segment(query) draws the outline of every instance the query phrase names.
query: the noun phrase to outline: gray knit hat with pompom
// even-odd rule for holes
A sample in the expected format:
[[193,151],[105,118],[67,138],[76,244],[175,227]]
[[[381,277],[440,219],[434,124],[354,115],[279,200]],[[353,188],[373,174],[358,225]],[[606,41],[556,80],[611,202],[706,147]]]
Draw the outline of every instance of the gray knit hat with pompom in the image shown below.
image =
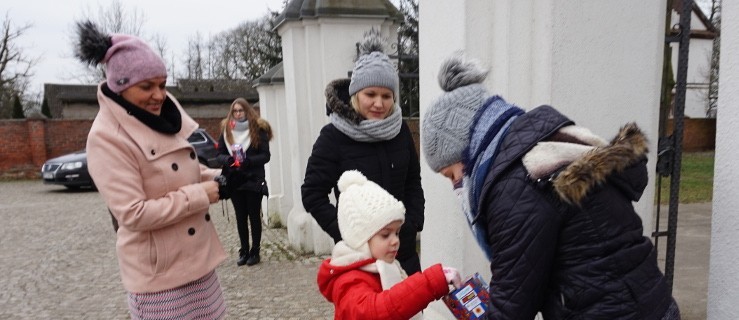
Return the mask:
[[456,52],[442,63],[438,77],[439,83],[444,93],[433,102],[425,113],[422,125],[422,148],[429,166],[434,172],[438,172],[443,168],[462,160],[462,153],[469,144],[470,140],[469,133],[475,115],[489,96],[482,83],[489,72],[473,60],[466,60],[462,52]]
[[391,89],[394,94],[394,99],[397,100],[399,83],[398,75],[396,70],[389,57],[383,51],[384,40],[379,30],[373,28],[364,34],[364,38],[359,47],[359,54],[352,72],[351,81],[349,87],[349,92],[350,96],[367,87],[383,87]]

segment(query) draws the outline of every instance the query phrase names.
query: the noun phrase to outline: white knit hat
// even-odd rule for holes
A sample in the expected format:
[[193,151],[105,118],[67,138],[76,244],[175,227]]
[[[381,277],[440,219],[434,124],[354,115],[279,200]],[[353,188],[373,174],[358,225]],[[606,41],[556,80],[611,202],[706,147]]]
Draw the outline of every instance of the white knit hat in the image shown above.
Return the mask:
[[363,174],[356,170],[351,170],[343,173],[338,182],[340,193],[338,204],[338,223],[340,232],[344,242],[352,248],[357,249],[364,244],[376,233],[390,223],[397,220],[404,221],[405,208],[402,202],[396,199],[380,186],[366,178]]

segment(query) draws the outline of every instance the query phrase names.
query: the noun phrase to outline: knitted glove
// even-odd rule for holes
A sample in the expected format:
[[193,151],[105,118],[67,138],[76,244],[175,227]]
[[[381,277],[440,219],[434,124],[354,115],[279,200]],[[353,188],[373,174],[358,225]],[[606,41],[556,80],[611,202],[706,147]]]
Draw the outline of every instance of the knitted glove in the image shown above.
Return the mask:
[[457,269],[456,268],[448,267],[443,267],[442,265],[442,269],[446,280],[448,284],[452,284],[455,288],[459,288],[461,285],[461,278],[459,273]]

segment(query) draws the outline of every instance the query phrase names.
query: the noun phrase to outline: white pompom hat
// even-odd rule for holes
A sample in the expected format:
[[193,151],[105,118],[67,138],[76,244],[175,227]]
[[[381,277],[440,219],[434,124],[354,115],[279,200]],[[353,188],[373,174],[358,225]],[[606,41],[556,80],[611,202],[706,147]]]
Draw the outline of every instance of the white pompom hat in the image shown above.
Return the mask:
[[404,221],[405,209],[404,205],[376,183],[368,180],[363,174],[356,170],[351,170],[343,173],[338,182],[340,193],[337,210],[339,228],[343,241],[352,248],[357,249],[364,244],[376,233],[393,221]]

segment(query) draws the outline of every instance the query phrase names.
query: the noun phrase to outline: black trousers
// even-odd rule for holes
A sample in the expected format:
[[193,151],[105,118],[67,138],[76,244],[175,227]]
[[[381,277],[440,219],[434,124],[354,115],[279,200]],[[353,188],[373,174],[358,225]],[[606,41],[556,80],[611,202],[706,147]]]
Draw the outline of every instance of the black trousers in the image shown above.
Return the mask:
[[[239,251],[240,256],[256,254],[259,250],[261,242],[262,225],[261,218],[261,203],[263,195],[257,192],[237,190],[231,197],[235,212],[237,226],[241,247]],[[252,230],[251,237],[253,245],[251,248],[249,245],[249,223]]]
[[399,236],[400,244],[396,258],[404,270],[409,276],[417,272],[421,271],[420,260],[416,248],[416,229],[408,223],[404,223],[401,229]]

